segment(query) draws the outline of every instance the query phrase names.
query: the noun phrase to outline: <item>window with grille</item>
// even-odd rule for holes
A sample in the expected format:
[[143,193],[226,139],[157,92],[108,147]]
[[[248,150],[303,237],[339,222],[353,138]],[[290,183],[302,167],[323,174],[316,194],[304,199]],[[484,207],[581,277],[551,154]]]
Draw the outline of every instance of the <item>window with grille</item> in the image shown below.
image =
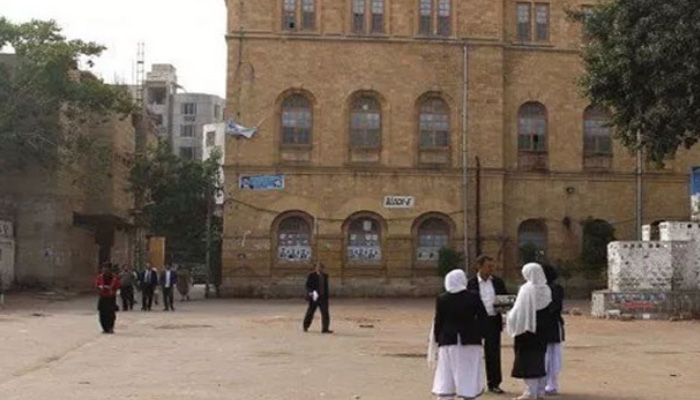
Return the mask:
[[549,4],[536,4],[535,7],[536,36],[537,41],[549,41]]
[[216,132],[214,131],[210,131],[206,133],[206,146],[208,147],[212,147],[215,145],[216,137]]
[[541,262],[545,260],[547,248],[547,230],[545,225],[541,220],[531,219],[522,222],[519,227],[518,232],[518,244],[521,262]]
[[430,218],[423,222],[418,229],[418,241],[416,249],[416,259],[419,261],[426,261],[437,262],[440,249],[449,245],[449,227],[447,223],[441,219],[437,218]]
[[180,128],[180,136],[183,137],[194,137],[195,131],[195,125],[181,125]]
[[297,7],[296,0],[284,0],[283,7],[283,13],[282,30],[296,30],[296,9]]
[[437,34],[441,36],[451,36],[451,20],[450,16],[451,12],[451,0],[438,0],[438,30]]
[[531,5],[528,3],[517,3],[517,37],[518,41],[525,42],[531,41]]
[[365,0],[353,0],[353,32],[356,33],[362,34],[366,32],[365,25],[365,20],[366,16],[365,11]]
[[194,158],[194,148],[192,147],[180,147],[179,151],[180,157],[186,160],[193,160]]
[[518,150],[525,152],[530,152],[545,153],[547,150],[547,119],[545,107],[539,103],[532,102],[525,104],[520,108],[518,118]]
[[315,0],[303,0],[302,7],[302,14],[303,30],[315,30]]
[[278,227],[277,248],[278,260],[283,262],[294,263],[301,263],[310,262],[312,258],[311,231],[311,226],[304,218],[298,217],[288,217],[281,222]]
[[432,0],[420,0],[419,11],[419,33],[423,35],[432,35]]
[[371,20],[371,32],[377,34],[384,33],[384,0],[371,0],[372,7]]
[[420,135],[419,144],[421,149],[444,149],[449,147],[450,127],[450,116],[448,108],[445,102],[439,98],[432,98],[424,101],[421,105],[420,110],[419,125]]
[[311,144],[312,121],[312,111],[310,101],[304,96],[300,94],[296,94],[289,97],[283,101],[281,113],[281,139],[282,145],[307,145]]
[[185,115],[190,115],[188,116],[196,115],[197,111],[197,104],[195,103],[183,103],[182,106],[182,114]]
[[373,97],[361,97],[354,102],[351,114],[351,119],[350,124],[351,128],[350,139],[351,147],[355,149],[379,149],[381,144],[381,115],[379,103]]
[[597,107],[589,107],[584,114],[584,156],[607,156],[612,155],[612,141],[610,129],[608,125],[610,121],[609,113],[604,109]]
[[382,258],[381,239],[381,230],[379,222],[372,218],[358,218],[351,222],[348,229],[347,246],[347,258],[350,263],[365,264],[367,263],[372,264],[381,262]]

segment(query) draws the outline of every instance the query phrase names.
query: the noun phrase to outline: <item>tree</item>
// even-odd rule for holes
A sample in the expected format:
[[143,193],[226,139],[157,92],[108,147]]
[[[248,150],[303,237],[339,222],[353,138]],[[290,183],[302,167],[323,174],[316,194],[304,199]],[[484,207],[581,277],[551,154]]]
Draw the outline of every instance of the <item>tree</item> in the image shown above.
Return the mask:
[[67,40],[61,33],[61,28],[53,21],[33,21],[21,24],[14,24],[0,16],[0,49],[9,46],[16,52],[10,63],[0,61],[0,170],[21,168],[31,164],[53,167],[62,162],[72,160],[76,154],[84,154],[92,140],[79,129],[93,117],[117,114],[127,116],[134,111],[134,102],[125,89],[108,85],[91,74],[78,71],[79,60],[84,60],[92,67],[95,57],[99,56],[106,48],[95,43],[78,40]]
[[612,125],[618,138],[629,149],[638,149],[636,133],[641,132],[641,148],[650,160],[660,162],[672,155],[682,146],[689,148],[700,139],[700,2],[696,0],[611,0],[595,5],[590,13],[572,12],[571,16],[585,24],[586,45],[583,51],[584,74],[581,81],[584,92],[594,104],[613,110]]
[[456,269],[460,269],[464,268],[465,262],[464,254],[462,253],[447,247],[444,247],[439,250],[438,259],[438,272],[441,277],[445,277],[449,272]]
[[[202,263],[206,253],[206,225],[208,210],[220,190],[219,161],[220,156],[216,155],[205,162],[185,160],[174,155],[166,143],[160,143],[157,148],[151,149],[143,155],[136,158],[130,174],[130,188],[137,199],[144,199],[143,214],[152,235],[165,237],[169,255],[179,262]],[[221,239],[222,224],[220,219],[214,218],[211,226],[212,248],[216,248]]]
[[583,240],[581,257],[581,261],[589,267],[596,269],[604,269],[607,265],[607,248],[609,243],[615,240],[615,230],[613,226],[604,220],[589,218],[582,221],[583,231]]

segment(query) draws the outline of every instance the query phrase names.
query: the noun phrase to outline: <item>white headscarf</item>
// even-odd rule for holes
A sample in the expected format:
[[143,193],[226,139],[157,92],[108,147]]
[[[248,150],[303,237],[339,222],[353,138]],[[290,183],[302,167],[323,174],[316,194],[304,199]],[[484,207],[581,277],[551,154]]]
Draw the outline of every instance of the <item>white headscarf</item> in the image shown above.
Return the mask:
[[445,278],[445,288],[447,292],[452,293],[457,293],[463,291],[467,289],[467,280],[466,275],[464,271],[460,269],[455,269],[447,274]]
[[547,281],[541,265],[536,263],[530,263],[523,266],[522,273],[527,282],[520,289],[516,301],[512,310],[507,314],[507,331],[513,337],[517,336],[526,332],[536,333],[537,325],[536,312],[548,306],[551,302],[551,291],[547,284]]
[[[467,290],[467,278],[465,272],[459,269],[455,269],[446,275],[444,285],[447,292],[452,293],[458,293]],[[430,330],[428,341],[427,361],[429,367],[433,368],[435,367],[438,355],[438,345],[434,336],[434,324]]]

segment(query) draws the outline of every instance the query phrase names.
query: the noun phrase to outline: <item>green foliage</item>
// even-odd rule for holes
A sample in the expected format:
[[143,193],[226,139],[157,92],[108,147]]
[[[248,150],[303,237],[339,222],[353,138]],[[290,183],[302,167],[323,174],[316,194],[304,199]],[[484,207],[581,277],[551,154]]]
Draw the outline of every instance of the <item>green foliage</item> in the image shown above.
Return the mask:
[[93,59],[101,54],[105,48],[95,43],[78,40],[67,40],[61,33],[60,27],[53,21],[33,21],[22,24],[14,24],[0,16],[0,48],[10,46],[16,53],[14,59],[0,65],[0,169],[16,169],[31,164],[53,167],[62,162],[72,161],[90,141],[80,129],[92,118],[116,113],[126,116],[135,110],[133,101],[127,91],[122,88],[108,85],[90,74],[77,71],[79,60],[87,60],[88,65],[93,65]]
[[641,146],[649,159],[661,163],[683,145],[688,148],[697,143],[700,133],[700,3],[696,0],[612,0],[599,3],[588,17],[582,12],[571,13],[573,18],[585,23],[584,31],[588,40],[583,53],[585,72],[581,81],[582,88],[593,103],[614,111],[611,126],[615,128],[616,136],[627,147],[633,150],[637,148],[636,131],[642,132]]
[[583,240],[581,257],[581,261],[588,266],[594,269],[605,269],[607,265],[607,247],[609,243],[615,240],[615,231],[614,227],[604,220],[589,218],[581,222],[583,226]]
[[[204,162],[182,159],[174,155],[167,144],[161,142],[158,147],[149,151],[135,160],[130,176],[130,189],[138,200],[144,202],[143,213],[152,235],[165,237],[170,254],[175,256],[178,262],[203,262],[206,252],[206,223],[208,206],[212,207],[216,194],[220,191],[219,158],[214,157]],[[212,248],[216,248],[221,240],[222,223],[220,218],[212,218]]]
[[438,272],[441,277],[445,277],[449,272],[455,269],[464,269],[464,254],[447,247],[444,247],[439,250],[438,261]]

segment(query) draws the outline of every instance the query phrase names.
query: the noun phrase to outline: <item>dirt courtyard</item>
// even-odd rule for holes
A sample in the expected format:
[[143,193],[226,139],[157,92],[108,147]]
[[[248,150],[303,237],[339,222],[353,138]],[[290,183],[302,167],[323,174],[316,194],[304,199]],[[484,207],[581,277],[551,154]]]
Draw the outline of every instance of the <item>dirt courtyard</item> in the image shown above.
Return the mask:
[[[50,302],[25,295],[9,296],[7,305],[0,312],[0,400],[66,399],[163,399],[171,400],[214,399],[429,400],[432,375],[425,362],[426,342],[434,305],[433,300],[331,300],[332,335],[320,335],[318,315],[310,332],[305,334],[300,326],[305,307],[303,300],[214,300],[177,303],[175,314],[161,311],[118,313],[115,336],[100,334],[93,297]],[[568,315],[562,393],[554,398],[585,400],[700,400],[700,322],[606,321]],[[522,382],[509,378],[512,355],[511,341],[504,338],[503,361],[505,396],[485,395],[480,399],[510,399],[521,392]]]

